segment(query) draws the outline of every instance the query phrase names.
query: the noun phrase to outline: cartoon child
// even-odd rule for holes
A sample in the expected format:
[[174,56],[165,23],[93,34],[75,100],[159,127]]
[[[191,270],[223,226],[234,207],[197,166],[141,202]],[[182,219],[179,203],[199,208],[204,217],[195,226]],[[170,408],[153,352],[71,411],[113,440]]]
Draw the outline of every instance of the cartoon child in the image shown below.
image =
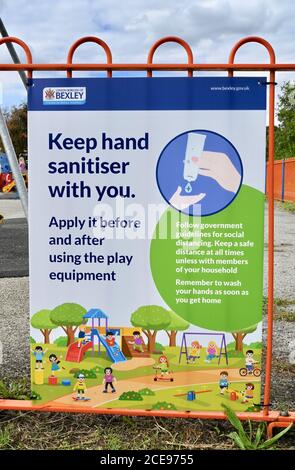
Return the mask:
[[119,349],[118,345],[116,343],[116,338],[113,332],[111,331],[107,331],[106,334],[105,338],[108,345],[108,346],[112,348],[115,355],[118,355]]
[[216,343],[214,341],[210,341],[208,344],[207,350],[207,354],[205,362],[209,363],[216,357],[218,350]]
[[85,377],[84,374],[80,373],[77,378],[78,379],[74,387],[73,391],[76,392],[76,399],[79,400],[84,400],[86,390],[87,390],[85,381]]
[[193,363],[198,359],[200,358],[201,351],[202,347],[198,341],[193,341],[191,344],[191,346],[188,357],[188,362]]
[[220,394],[224,395],[225,390],[228,389],[229,384],[228,379],[228,372],[226,371],[222,371],[220,374],[219,386],[220,390]]
[[162,377],[165,375],[169,375],[169,365],[168,358],[165,356],[163,355],[159,357],[159,361],[158,366],[155,367],[155,368],[160,370],[161,376]]
[[246,403],[250,400],[253,400],[254,396],[254,388],[255,388],[253,383],[246,383],[245,387],[246,387],[245,391],[243,393],[244,397],[242,401],[242,403]]
[[85,325],[81,325],[79,328],[78,339],[78,348],[81,348],[81,345],[83,345],[85,341],[85,335],[86,337],[85,327],[86,329]]
[[117,382],[117,380],[113,375],[113,369],[110,367],[106,367],[104,370],[104,377],[103,382],[104,388],[103,393],[108,393],[108,388],[110,385],[111,391],[111,393],[115,393],[116,391],[116,390],[113,384]]
[[44,352],[43,349],[41,346],[36,346],[34,352],[32,349],[31,351],[32,353],[35,357],[35,369],[44,369],[43,364],[43,362],[44,356],[47,351],[47,348]]
[[248,374],[252,374],[254,369],[254,364],[255,364],[259,361],[255,361],[254,357],[254,351],[252,350],[248,350],[246,351],[245,364],[247,371]]
[[115,345],[115,336],[113,332],[111,331],[107,331],[106,334],[106,338],[105,336],[107,344],[111,347],[114,347]]
[[134,341],[128,341],[130,342],[128,343],[133,345],[133,350],[142,353],[144,352],[143,345],[144,347],[144,341],[139,331],[134,331],[133,334]]
[[60,371],[60,361],[55,354],[50,354],[49,359],[49,360],[51,364],[51,376],[54,377],[56,373]]

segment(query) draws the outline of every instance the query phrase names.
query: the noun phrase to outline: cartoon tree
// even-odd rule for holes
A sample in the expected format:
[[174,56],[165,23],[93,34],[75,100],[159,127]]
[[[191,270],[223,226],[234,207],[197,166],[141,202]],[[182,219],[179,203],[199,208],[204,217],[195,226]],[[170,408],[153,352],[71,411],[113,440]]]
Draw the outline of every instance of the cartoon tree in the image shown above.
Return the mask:
[[242,352],[243,352],[243,341],[246,335],[254,332],[257,328],[257,324],[256,324],[237,332],[233,332],[231,333],[235,340],[235,351]]
[[50,344],[50,334],[53,329],[57,328],[57,325],[52,322],[50,317],[51,311],[49,310],[44,309],[37,312],[33,315],[31,319],[31,323],[32,327],[40,330],[44,338],[44,343],[49,344]]
[[131,318],[131,324],[135,327],[140,327],[147,338],[148,342],[147,348],[149,353],[153,353],[155,349],[156,336],[158,331],[162,330],[166,330],[169,325],[171,321],[171,317],[169,312],[161,306],[151,305],[146,306],[142,306],[132,313]]
[[59,326],[63,329],[67,336],[67,345],[69,345],[75,341],[75,333],[79,325],[86,322],[83,317],[87,310],[80,305],[75,303],[65,303],[58,306],[51,311],[50,318],[55,325]]
[[189,326],[189,323],[185,320],[181,318],[175,313],[173,311],[169,311],[170,318],[170,322],[167,328],[166,327],[166,332],[169,338],[169,346],[172,347],[176,346],[176,340],[177,332],[186,330]]

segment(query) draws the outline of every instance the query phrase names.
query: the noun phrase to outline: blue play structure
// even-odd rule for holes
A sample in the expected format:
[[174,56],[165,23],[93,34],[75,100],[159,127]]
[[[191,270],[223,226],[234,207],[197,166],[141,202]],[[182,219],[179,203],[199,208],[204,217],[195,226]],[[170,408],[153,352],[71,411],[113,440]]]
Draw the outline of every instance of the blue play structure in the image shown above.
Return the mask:
[[110,357],[111,361],[115,363],[118,362],[126,361],[126,359],[119,347],[117,343],[115,341],[115,345],[111,348],[106,341],[104,336],[103,335],[99,333],[97,329],[93,329],[91,334],[92,338],[92,342],[94,345],[94,337],[98,337],[99,344],[102,344],[105,348],[109,357]]
[[11,170],[8,159],[5,153],[0,153],[0,173],[10,173],[11,171]]
[[[96,338],[98,342],[98,352],[101,353],[101,345],[105,348],[108,355],[110,359],[113,363],[122,362],[127,360],[126,358],[120,349],[119,345],[115,342],[114,346],[109,346],[106,340],[104,335],[100,333],[99,329],[102,325],[102,321],[104,321],[105,325],[104,324],[106,333],[108,329],[108,317],[101,309],[92,308],[85,314],[83,318],[87,319],[91,319],[91,332],[90,336],[92,345],[92,352],[94,355],[95,341]],[[97,320],[97,322],[94,321]]]

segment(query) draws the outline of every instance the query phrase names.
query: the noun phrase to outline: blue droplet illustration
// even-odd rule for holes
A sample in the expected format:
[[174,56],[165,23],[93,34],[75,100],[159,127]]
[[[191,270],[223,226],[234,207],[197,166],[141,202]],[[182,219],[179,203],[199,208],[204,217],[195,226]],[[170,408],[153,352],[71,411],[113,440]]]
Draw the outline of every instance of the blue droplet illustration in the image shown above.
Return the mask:
[[192,187],[189,181],[185,187],[185,192],[187,193],[191,193],[192,191]]

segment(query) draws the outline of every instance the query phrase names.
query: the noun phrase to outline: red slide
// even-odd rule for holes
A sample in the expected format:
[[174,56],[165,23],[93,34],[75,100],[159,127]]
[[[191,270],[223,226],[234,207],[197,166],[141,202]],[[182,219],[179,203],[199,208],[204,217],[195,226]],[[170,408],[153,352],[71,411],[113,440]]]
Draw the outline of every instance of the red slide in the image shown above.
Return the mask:
[[91,348],[92,346],[92,342],[90,341],[78,348],[78,342],[75,342],[69,345],[66,356],[65,360],[71,362],[81,362],[84,356],[85,352]]

